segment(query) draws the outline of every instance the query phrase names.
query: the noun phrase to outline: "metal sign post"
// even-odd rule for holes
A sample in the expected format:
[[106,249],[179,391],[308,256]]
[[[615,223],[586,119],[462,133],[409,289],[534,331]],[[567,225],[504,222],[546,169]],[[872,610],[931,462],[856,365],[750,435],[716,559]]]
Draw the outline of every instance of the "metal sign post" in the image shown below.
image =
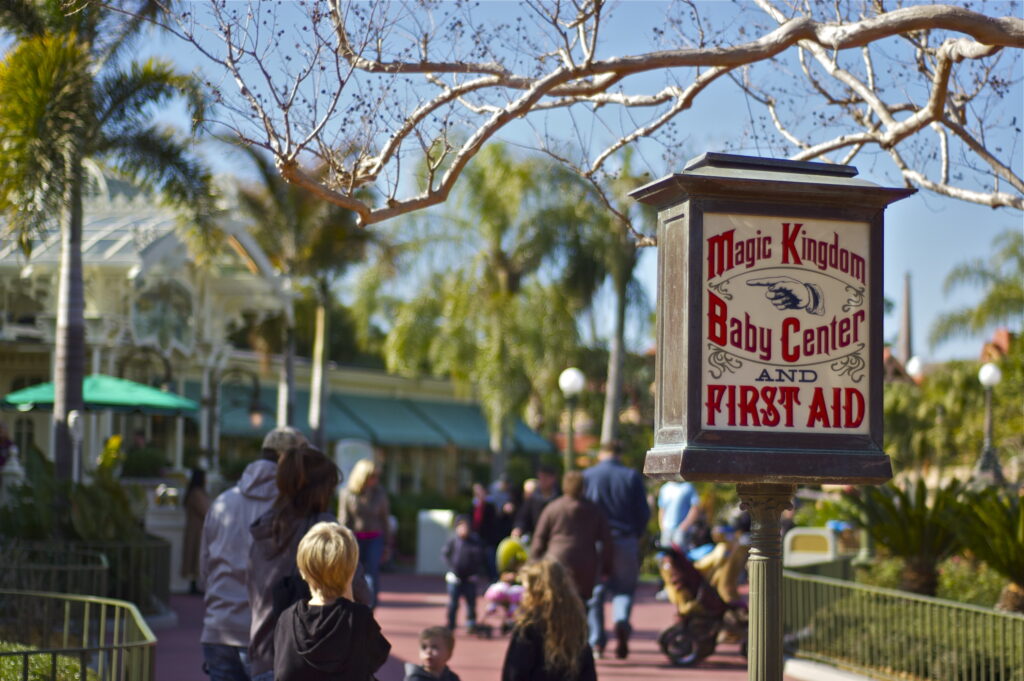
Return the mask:
[[882,245],[884,208],[915,190],[883,187],[856,179],[855,167],[709,153],[690,162],[684,170],[633,191],[635,199],[659,208],[658,342],[654,447],[646,454],[644,473],[653,478],[737,483],[742,506],[751,512],[749,674],[751,681],[779,681],[782,677],[781,542],[779,520],[799,483],[877,484],[891,478],[891,463],[882,450]]

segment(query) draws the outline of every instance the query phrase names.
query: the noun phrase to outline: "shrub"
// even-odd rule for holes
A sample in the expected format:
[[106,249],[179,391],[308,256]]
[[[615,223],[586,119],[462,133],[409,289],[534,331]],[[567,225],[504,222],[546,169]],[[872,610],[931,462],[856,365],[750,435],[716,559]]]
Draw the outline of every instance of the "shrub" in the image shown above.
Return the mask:
[[[92,670],[87,668],[84,679],[79,673],[81,666],[79,661],[71,657],[62,655],[56,656],[55,674],[51,676],[51,654],[37,654],[28,656],[28,681],[97,681],[100,677]],[[23,679],[23,657],[16,655],[10,656],[0,656],[0,679]],[[0,653],[33,651],[31,647],[0,640]]]
[[161,470],[168,465],[164,452],[156,448],[147,447],[128,451],[126,455],[121,473],[123,477],[139,477],[144,478],[157,477],[161,475]]

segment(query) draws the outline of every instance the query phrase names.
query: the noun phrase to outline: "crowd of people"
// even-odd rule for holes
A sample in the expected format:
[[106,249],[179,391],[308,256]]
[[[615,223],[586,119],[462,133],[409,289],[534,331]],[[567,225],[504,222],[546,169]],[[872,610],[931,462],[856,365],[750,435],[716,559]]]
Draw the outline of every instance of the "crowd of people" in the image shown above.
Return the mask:
[[[328,506],[341,480],[336,465],[292,427],[271,430],[264,440],[260,458],[246,466],[238,483],[211,501],[202,497],[202,476],[195,476],[187,496],[190,518],[208,507],[198,543],[198,583],[203,587],[205,611],[201,640],[205,671],[213,681],[314,681],[318,679],[370,679],[387,658],[391,646],[373,616],[379,594],[379,573],[388,543],[388,497],[379,483],[380,470],[372,460],[358,461],[340,495],[336,516]],[[596,679],[594,660],[603,657],[610,638],[604,619],[605,601],[611,600],[614,656],[628,657],[633,597],[640,573],[641,543],[651,512],[641,474],[623,463],[617,445],[602,446],[597,464],[584,471],[566,471],[558,487],[556,470],[542,465],[519,499],[502,479],[492,486],[474,485],[471,511],[456,518],[452,534],[440,551],[448,568],[446,621],[424,631],[420,638],[420,664],[407,664],[406,681],[429,679],[459,680],[447,664],[453,655],[460,605],[465,604],[465,628],[477,632],[477,599],[482,592],[505,612],[509,641],[502,672],[503,681],[559,679],[568,681]],[[664,539],[693,525],[698,500],[692,489],[663,490],[659,511]]]

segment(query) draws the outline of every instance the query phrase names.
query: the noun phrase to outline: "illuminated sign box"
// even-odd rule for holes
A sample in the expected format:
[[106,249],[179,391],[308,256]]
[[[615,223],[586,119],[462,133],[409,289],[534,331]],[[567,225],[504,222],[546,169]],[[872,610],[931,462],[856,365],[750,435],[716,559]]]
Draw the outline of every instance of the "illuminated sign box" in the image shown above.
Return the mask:
[[658,207],[658,309],[655,441],[645,460],[645,474],[653,478],[741,482],[806,483],[879,483],[891,478],[891,463],[882,449],[882,249],[884,208],[915,190],[883,187],[856,179],[857,169],[848,166],[708,153],[690,162],[682,173],[669,176],[633,191],[633,198]]

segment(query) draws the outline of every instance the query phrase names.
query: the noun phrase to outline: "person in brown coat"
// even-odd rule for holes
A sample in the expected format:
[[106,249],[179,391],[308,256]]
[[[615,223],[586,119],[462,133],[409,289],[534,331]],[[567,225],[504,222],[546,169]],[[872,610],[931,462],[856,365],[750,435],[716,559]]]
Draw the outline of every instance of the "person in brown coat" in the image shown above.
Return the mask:
[[182,562],[180,571],[181,577],[190,581],[190,594],[200,594],[197,582],[199,571],[199,563],[200,547],[205,517],[210,506],[211,502],[205,487],[205,471],[197,468],[192,470],[191,478],[184,499],[184,505],[186,516],[186,521],[183,540]]
[[531,556],[533,560],[539,560],[547,557],[561,562],[569,571],[583,601],[590,599],[597,579],[609,575],[612,568],[612,538],[607,518],[597,505],[583,496],[583,477],[579,471],[570,471],[564,474],[562,481],[563,495],[548,503],[538,519],[531,543]]

